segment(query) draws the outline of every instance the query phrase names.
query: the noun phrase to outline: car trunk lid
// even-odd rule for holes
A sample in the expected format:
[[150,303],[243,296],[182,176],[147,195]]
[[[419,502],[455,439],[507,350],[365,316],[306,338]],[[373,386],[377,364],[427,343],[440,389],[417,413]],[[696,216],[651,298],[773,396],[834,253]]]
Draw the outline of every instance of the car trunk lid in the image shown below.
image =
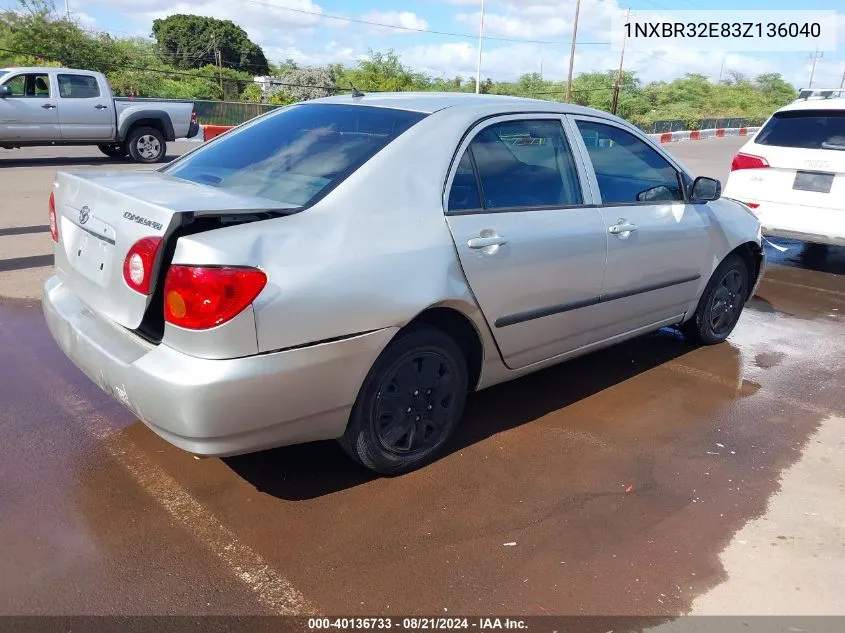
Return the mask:
[[178,230],[196,217],[215,216],[239,216],[272,212],[282,214],[291,209],[262,198],[231,194],[211,187],[171,177],[155,171],[109,171],[80,174],[59,172],[54,184],[59,241],[55,249],[56,274],[71,288],[90,309],[124,327],[134,329],[140,325],[156,289],[161,262],[151,271],[152,281],[149,294],[142,294],[129,287],[124,279],[124,262],[132,246],[145,237],[160,237],[166,241],[178,234]]

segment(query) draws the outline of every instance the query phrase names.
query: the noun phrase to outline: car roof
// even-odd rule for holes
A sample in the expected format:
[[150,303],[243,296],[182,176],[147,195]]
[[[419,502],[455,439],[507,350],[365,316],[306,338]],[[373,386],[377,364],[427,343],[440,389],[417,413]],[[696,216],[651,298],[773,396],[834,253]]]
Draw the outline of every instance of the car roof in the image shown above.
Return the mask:
[[349,104],[402,109],[430,114],[448,108],[465,108],[482,109],[487,105],[493,113],[505,107],[515,108],[522,112],[559,112],[563,114],[580,114],[621,120],[606,112],[577,105],[546,100],[500,95],[440,92],[373,92],[360,97],[354,97],[350,94],[332,96],[312,100],[307,103],[328,103]]
[[807,99],[800,99],[781,108],[776,112],[781,112],[805,110],[845,110],[845,97],[820,98],[812,97]]
[[90,71],[77,69],[58,67],[9,67],[5,68],[0,68],[0,72],[30,73],[45,72],[79,73],[92,74],[96,74],[96,71]]

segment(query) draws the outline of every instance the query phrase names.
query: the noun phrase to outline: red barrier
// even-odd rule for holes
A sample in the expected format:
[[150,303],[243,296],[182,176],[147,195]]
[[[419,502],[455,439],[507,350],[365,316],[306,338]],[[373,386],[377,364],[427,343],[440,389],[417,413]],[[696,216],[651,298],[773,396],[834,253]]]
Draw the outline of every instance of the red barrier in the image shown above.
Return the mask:
[[662,133],[660,139],[660,143],[668,143],[672,142],[673,137],[671,132],[667,132],[669,133]]
[[700,140],[700,130],[695,130],[690,132],[690,140]]
[[741,136],[746,136],[747,134],[747,128],[743,127],[742,126],[739,130],[738,135]]
[[716,137],[717,137],[721,138],[726,136],[726,134],[725,129],[721,128],[718,128],[716,131]]
[[208,141],[226,132],[232,128],[232,126],[210,125],[202,125],[203,137],[204,141]]

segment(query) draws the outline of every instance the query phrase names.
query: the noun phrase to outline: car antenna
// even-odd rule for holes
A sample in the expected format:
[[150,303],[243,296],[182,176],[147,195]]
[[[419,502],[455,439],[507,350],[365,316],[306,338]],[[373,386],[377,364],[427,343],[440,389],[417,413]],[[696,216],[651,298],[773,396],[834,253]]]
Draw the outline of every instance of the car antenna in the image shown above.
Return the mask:
[[350,85],[352,89],[352,97],[355,98],[359,98],[365,96],[365,93],[359,91],[350,81]]

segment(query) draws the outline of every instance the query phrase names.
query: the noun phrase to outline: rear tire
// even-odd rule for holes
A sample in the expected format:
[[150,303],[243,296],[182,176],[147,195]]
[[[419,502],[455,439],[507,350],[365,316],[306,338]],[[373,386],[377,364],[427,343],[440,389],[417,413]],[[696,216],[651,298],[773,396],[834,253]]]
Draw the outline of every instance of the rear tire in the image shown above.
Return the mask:
[[450,438],[463,412],[468,386],[468,374],[466,362],[460,349],[453,339],[439,329],[426,325],[418,325],[403,331],[387,346],[373,365],[362,386],[352,411],[346,431],[339,443],[350,457],[367,468],[383,475],[395,475],[411,471],[431,462]]
[[133,130],[127,139],[127,145],[129,153],[134,161],[141,163],[150,164],[160,162],[165,158],[166,152],[166,143],[163,135],[158,129],[150,127],[140,127]]
[[124,146],[120,145],[99,145],[98,148],[101,152],[110,158],[117,159],[124,158],[128,155],[128,151]]
[[749,272],[745,261],[737,254],[733,252],[715,270],[701,297],[693,317],[682,325],[680,329],[687,338],[699,344],[712,345],[722,342],[731,334],[739,319],[749,294]]

